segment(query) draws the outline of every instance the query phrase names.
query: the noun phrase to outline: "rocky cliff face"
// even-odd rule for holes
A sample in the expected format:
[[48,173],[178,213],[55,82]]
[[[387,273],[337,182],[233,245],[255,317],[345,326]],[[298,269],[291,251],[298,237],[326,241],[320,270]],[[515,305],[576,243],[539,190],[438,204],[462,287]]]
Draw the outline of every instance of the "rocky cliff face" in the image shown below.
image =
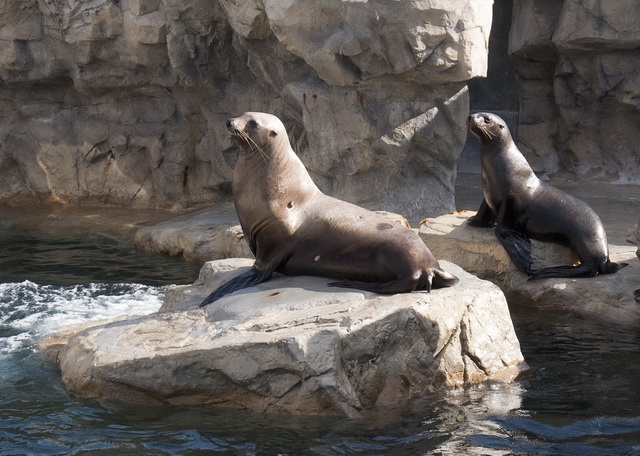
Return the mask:
[[296,149],[320,187],[328,193],[373,208],[392,207],[409,215],[442,213],[452,209],[456,162],[466,136],[465,123],[468,108],[467,79],[485,75],[492,0],[457,1],[454,7],[442,0],[390,2],[372,0],[355,2],[298,0],[287,2],[260,0],[243,2],[192,0],[0,0],[0,202],[51,200],[83,204],[104,203],[142,207],[180,207],[228,198],[234,150],[223,129],[225,118],[248,110],[269,111],[284,120]]
[[640,161],[638,131],[640,120],[640,76],[637,70],[640,60],[640,4],[634,0],[609,1],[605,0],[514,0],[513,22],[509,46],[513,63],[522,79],[518,137],[521,148],[537,171],[553,172],[564,169],[580,175],[596,175],[623,182],[640,182]]

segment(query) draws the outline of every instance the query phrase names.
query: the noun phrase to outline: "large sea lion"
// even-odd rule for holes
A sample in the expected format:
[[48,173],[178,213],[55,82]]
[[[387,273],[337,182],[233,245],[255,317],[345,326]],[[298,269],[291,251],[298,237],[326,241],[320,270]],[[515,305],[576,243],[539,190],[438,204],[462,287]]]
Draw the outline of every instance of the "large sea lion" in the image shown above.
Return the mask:
[[[601,221],[593,209],[581,200],[539,180],[514,142],[504,120],[492,113],[476,113],[468,117],[468,128],[479,140],[481,147],[481,170],[484,198],[476,215],[468,219],[471,226],[496,226],[495,234],[517,268],[532,279],[547,278],[591,277],[600,274],[614,273],[623,266],[609,260],[607,237]],[[531,269],[533,262],[530,239],[560,243],[572,249],[580,261],[579,265],[568,265]]]
[[268,280],[274,271],[290,275],[314,275],[340,279],[330,285],[390,294],[450,286],[459,281],[456,277],[444,271],[424,243],[414,231],[363,208],[325,195],[315,185],[303,164],[292,149],[284,126],[277,117],[264,113],[249,112],[227,121],[227,130],[239,147],[239,156],[234,168],[232,185],[235,207],[248,244],[256,259],[251,269],[218,288],[202,302],[203,306],[227,294]]

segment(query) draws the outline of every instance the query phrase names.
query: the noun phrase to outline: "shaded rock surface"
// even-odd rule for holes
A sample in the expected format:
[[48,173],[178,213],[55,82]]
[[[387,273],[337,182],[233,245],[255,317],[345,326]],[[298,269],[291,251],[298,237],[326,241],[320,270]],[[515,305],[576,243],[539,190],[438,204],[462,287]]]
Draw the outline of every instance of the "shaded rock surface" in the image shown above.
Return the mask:
[[[436,258],[454,261],[466,270],[481,277],[490,278],[500,285],[511,305],[525,305],[549,309],[575,311],[591,317],[629,326],[637,326],[640,322],[640,307],[634,298],[634,291],[640,287],[640,264],[632,246],[610,245],[610,256],[612,261],[628,263],[628,266],[611,275],[599,275],[592,278],[562,279],[558,278],[528,281],[526,275],[517,270],[496,238],[493,228],[474,228],[466,224],[467,219],[476,212],[463,211],[423,221],[419,233]],[[574,259],[571,250],[555,244],[532,241],[532,251],[535,259],[534,268],[574,263]]]
[[280,277],[225,297],[203,309],[174,302],[188,296],[188,302],[199,302],[216,284],[207,270],[226,270],[228,274],[237,274],[250,264],[250,260],[220,260],[208,264],[201,277],[205,282],[169,291],[163,311],[152,315],[109,323],[66,333],[42,342],[40,348],[60,365],[64,385],[77,395],[105,397],[138,403],[205,404],[298,414],[334,414],[356,417],[366,410],[401,404],[433,387],[460,385],[491,379],[512,380],[522,366],[523,360],[503,294],[495,285],[472,276],[453,264],[442,265],[461,279],[455,287],[423,292],[386,296],[355,290],[327,288],[329,280],[316,277]]
[[0,157],[0,202],[53,201],[86,204],[113,204],[136,207],[179,208],[227,199],[235,150],[223,129],[226,118],[249,110],[272,112],[284,121],[297,151],[320,187],[329,194],[360,204],[394,207],[406,213],[442,213],[452,210],[456,160],[464,142],[468,99],[466,80],[486,74],[488,37],[491,23],[491,0],[466,0],[451,5],[439,0],[388,3],[374,0],[354,2],[277,1],[127,0],[60,1],[4,0],[0,2]]
[[596,175],[620,182],[640,182],[640,157],[636,152],[639,144],[636,125],[640,122],[640,115],[638,74],[640,35],[640,3],[633,0],[608,1],[604,0],[569,0],[561,2],[542,0],[514,0],[509,49],[513,64],[521,78],[520,113],[517,143],[536,171],[553,172],[564,170],[581,175]]

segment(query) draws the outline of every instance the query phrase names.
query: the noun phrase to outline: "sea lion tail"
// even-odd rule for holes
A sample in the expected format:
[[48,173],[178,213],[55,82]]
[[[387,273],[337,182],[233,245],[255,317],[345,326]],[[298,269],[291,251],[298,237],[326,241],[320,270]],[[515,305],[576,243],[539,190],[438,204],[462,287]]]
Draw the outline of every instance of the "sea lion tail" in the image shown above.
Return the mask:
[[253,266],[249,270],[237,276],[216,289],[208,297],[204,299],[200,305],[201,308],[221,298],[226,295],[242,289],[256,285],[267,280],[272,275],[272,270],[268,271],[260,271]]

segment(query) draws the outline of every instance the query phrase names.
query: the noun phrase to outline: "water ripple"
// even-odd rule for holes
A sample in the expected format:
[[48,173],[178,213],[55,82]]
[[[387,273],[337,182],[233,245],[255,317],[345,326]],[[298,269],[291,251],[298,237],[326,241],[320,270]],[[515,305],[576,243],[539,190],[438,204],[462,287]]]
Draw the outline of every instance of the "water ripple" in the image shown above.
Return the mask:
[[146,314],[156,311],[161,305],[167,286],[159,287],[136,284],[97,284],[65,286],[41,285],[28,281],[18,283],[0,283],[0,354],[11,353],[33,347],[34,341],[59,329],[64,326],[111,318],[122,315],[137,315]]

